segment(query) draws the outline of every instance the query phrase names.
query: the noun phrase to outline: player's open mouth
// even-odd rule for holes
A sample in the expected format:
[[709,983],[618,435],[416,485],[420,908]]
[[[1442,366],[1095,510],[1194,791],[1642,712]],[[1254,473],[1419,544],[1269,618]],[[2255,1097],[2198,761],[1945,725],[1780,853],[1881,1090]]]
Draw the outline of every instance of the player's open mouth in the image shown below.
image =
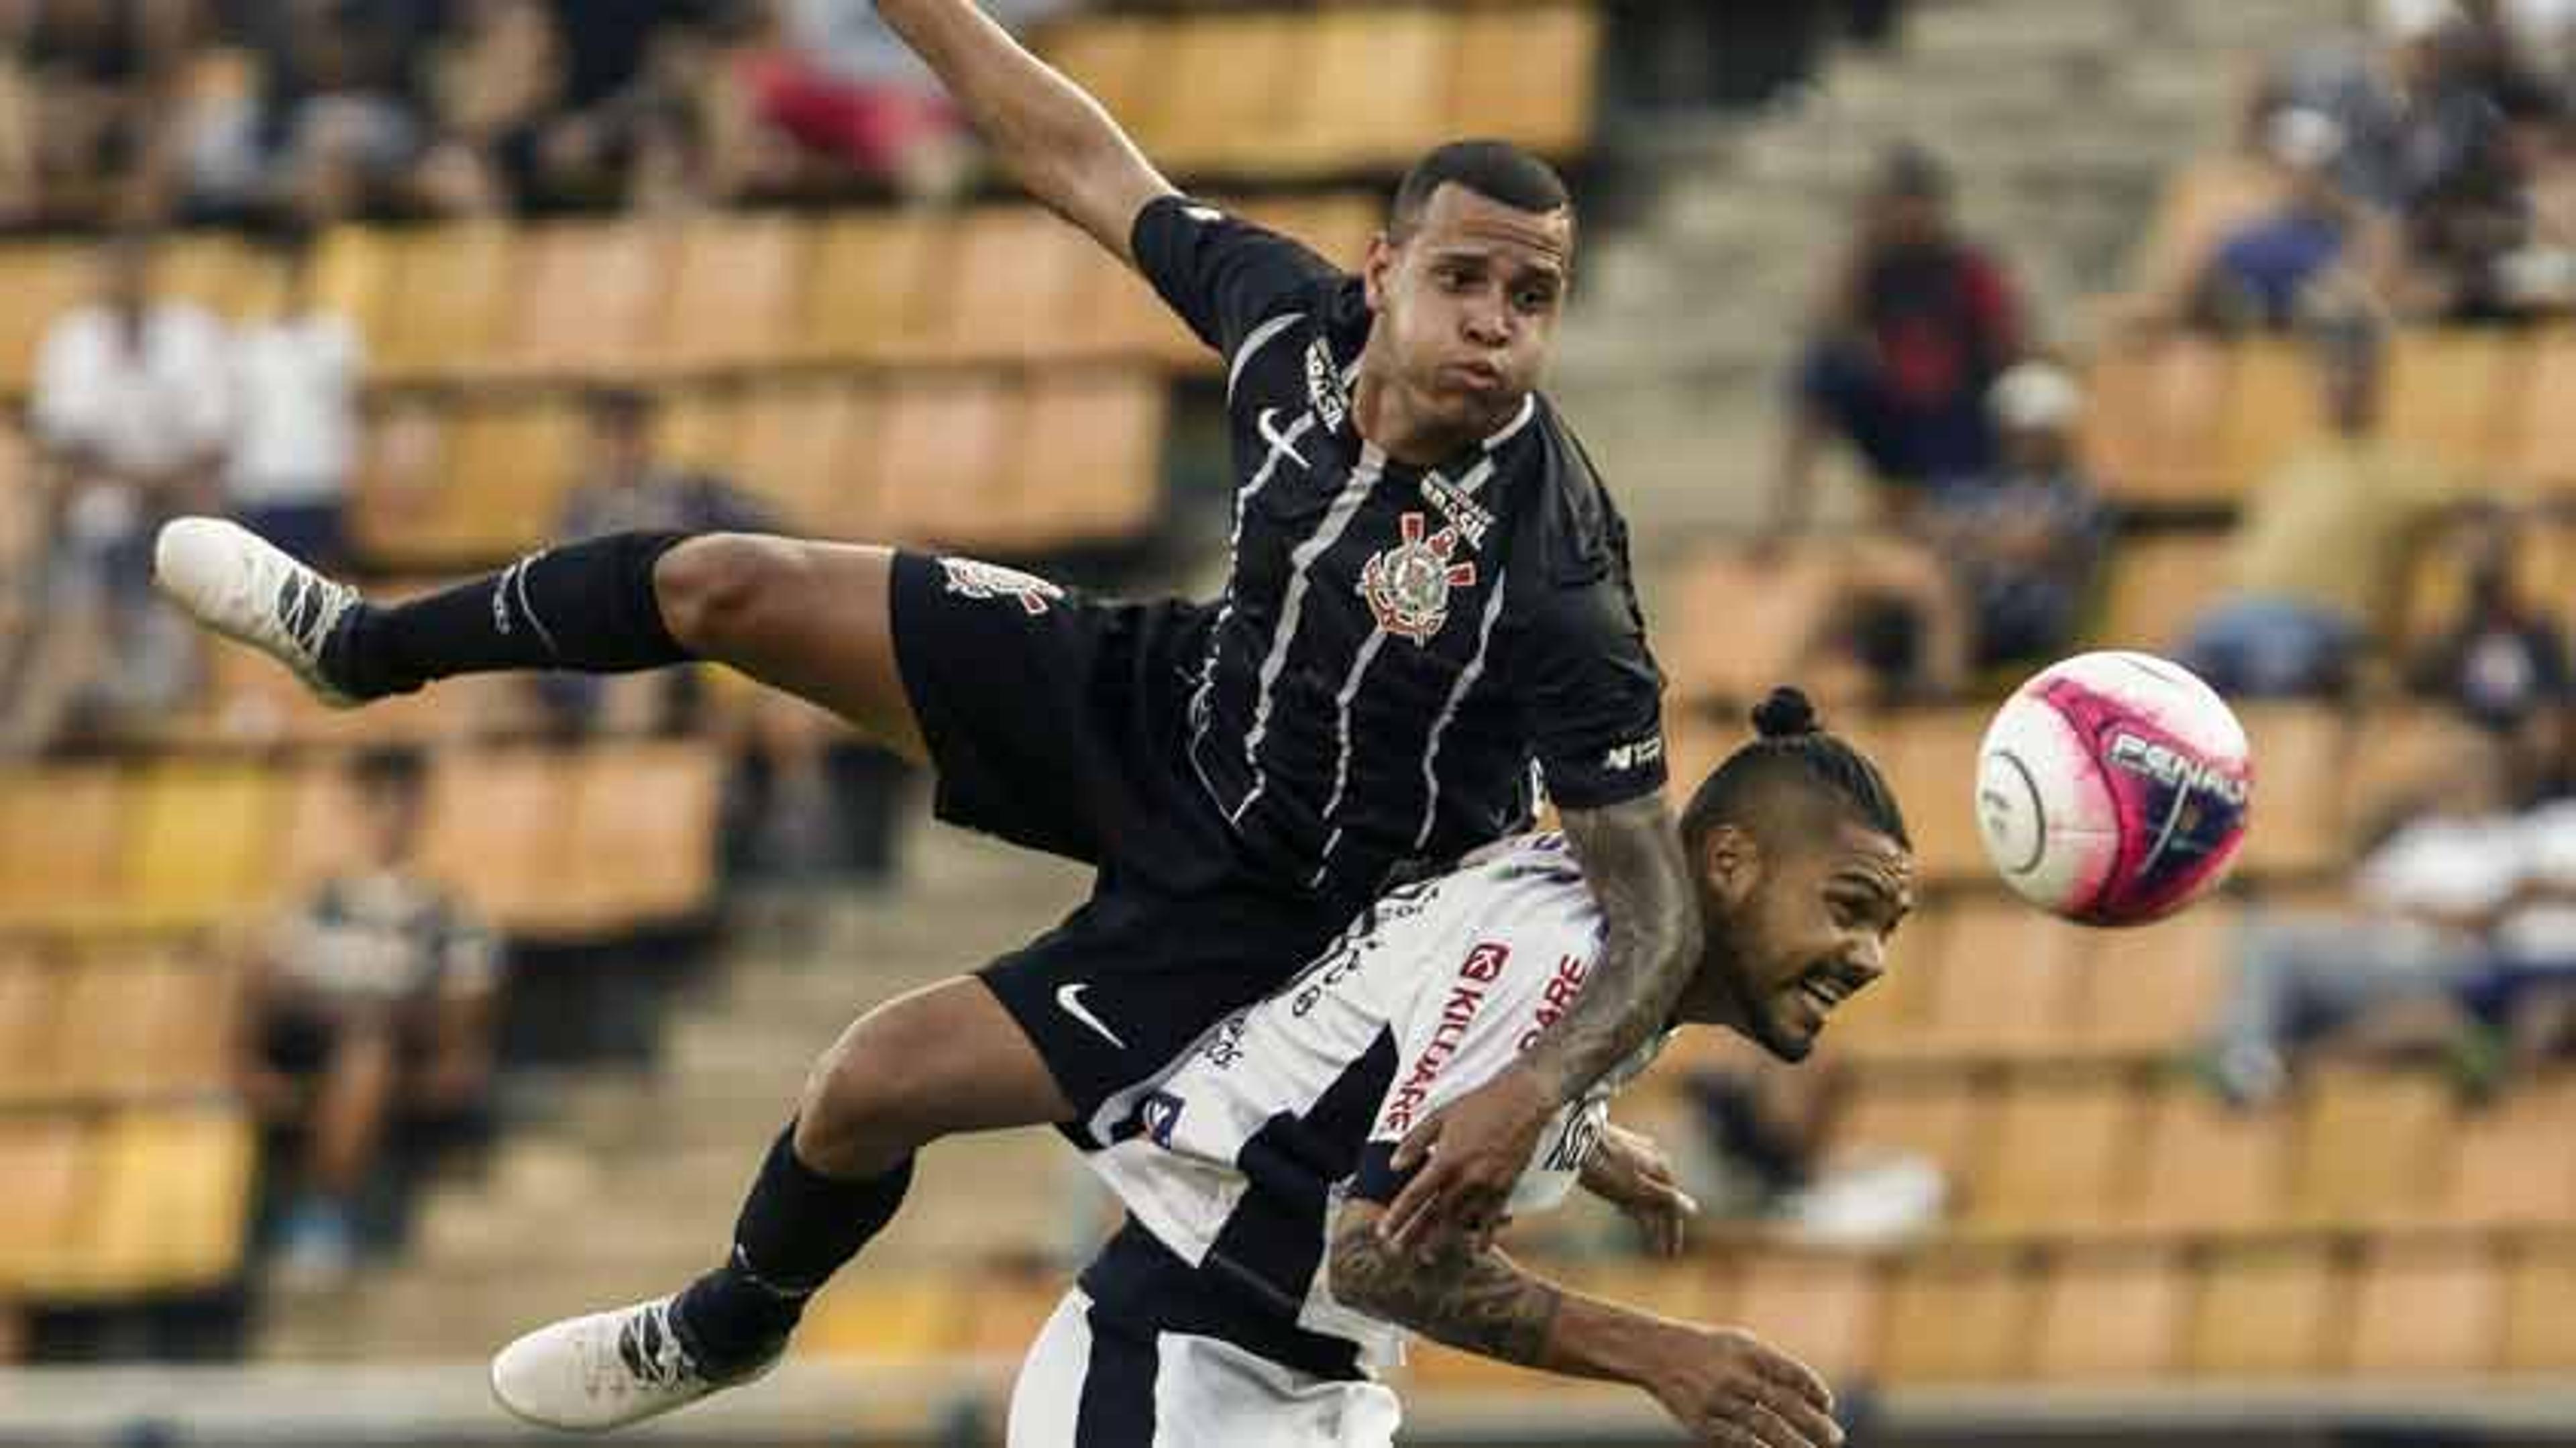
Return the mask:
[[1503,386],[1504,378],[1502,371],[1490,364],[1479,362],[1453,363],[1446,369],[1449,373],[1477,390],[1488,391],[1497,390]]
[[1801,995],[1815,1006],[1820,1016],[1828,1014],[1858,989],[1859,985],[1833,967],[1819,967],[1809,971],[1800,979],[1797,989]]

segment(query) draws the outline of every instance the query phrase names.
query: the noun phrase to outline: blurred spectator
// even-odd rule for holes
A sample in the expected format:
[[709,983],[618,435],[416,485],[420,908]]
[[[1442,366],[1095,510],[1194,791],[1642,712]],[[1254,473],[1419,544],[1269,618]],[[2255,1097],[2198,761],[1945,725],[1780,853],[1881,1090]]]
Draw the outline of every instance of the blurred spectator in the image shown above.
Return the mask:
[[2340,127],[2322,112],[2294,107],[2274,112],[2264,126],[2264,159],[2277,191],[2272,201],[2254,215],[2221,235],[2196,277],[2184,305],[2192,322],[2224,331],[2287,329],[2298,320],[2311,288],[2341,265],[2348,265],[2370,219],[2340,191],[2332,167],[2344,143]]
[[500,960],[493,938],[420,867],[425,761],[414,751],[388,749],[358,755],[350,768],[364,834],[363,854],[275,925],[246,967],[240,1045],[241,1089],[264,1123],[303,1137],[291,1169],[293,1199],[282,1226],[282,1270],[292,1278],[323,1284],[344,1275],[355,1259],[353,1203],[371,1176],[389,1126],[405,1115],[452,1119],[480,1110],[490,1090]]
[[2516,735],[2569,698],[2571,679],[2567,641],[2555,623],[2519,588],[2514,570],[2523,529],[2518,516],[2502,508],[2481,509],[2472,525],[2456,530],[2454,545],[2465,555],[2467,587],[2460,614],[2410,662],[2409,679],[2417,691],[2445,699],[2470,719],[2503,735]]
[[2313,340],[2331,433],[2278,465],[2250,494],[2231,546],[2228,592],[2195,623],[2181,649],[2183,659],[2223,692],[2251,695],[2316,695],[2342,690],[2362,653],[2390,635],[2413,556],[2448,503],[2446,479],[2438,469],[2393,447],[2379,433],[2385,342],[2369,321],[2349,317],[2319,326]]
[[2028,360],[2000,377],[1988,402],[2004,444],[1999,465],[1990,475],[1953,480],[1930,490],[1902,533],[1865,540],[1851,551],[1819,638],[1800,672],[1816,680],[1822,696],[1879,702],[1959,696],[1979,670],[2055,656],[2072,640],[2109,532],[2109,515],[2080,468],[2073,439],[2083,400],[2076,380],[2054,364]]
[[157,297],[150,240],[132,234],[108,243],[100,253],[101,296],[55,321],[40,344],[29,424],[48,496],[46,574],[33,625],[0,670],[0,752],[43,749],[81,722],[109,731],[128,721],[154,721],[194,684],[196,631],[156,601],[150,589],[148,540],[162,515],[207,506],[230,429],[224,335],[214,319],[194,306]]
[[358,400],[364,365],[363,344],[351,319],[325,308],[315,293],[313,236],[298,228],[265,238],[285,276],[277,315],[245,321],[236,332],[233,349],[236,426],[227,471],[228,500],[244,525],[307,563],[332,568],[344,552],[343,515],[345,493],[358,456]]
[[1839,436],[1858,450],[1888,494],[1890,521],[1900,521],[1923,489],[1951,479],[1990,474],[1997,460],[1997,443],[1984,401],[1995,378],[2018,357],[2022,346],[2012,293],[1998,264],[1953,229],[1947,173],[1930,153],[1909,145],[1891,152],[1865,205],[1850,257],[1842,264],[1799,367],[1793,410],[1772,509],[1775,534],[1801,528],[1811,508],[1817,457],[1826,438]]
[[467,0],[450,32],[436,45],[427,66],[427,91],[438,137],[423,165],[423,188],[441,209],[485,214],[509,211],[540,191],[548,161],[546,121],[561,99],[565,73],[562,39],[552,10],[540,0]]

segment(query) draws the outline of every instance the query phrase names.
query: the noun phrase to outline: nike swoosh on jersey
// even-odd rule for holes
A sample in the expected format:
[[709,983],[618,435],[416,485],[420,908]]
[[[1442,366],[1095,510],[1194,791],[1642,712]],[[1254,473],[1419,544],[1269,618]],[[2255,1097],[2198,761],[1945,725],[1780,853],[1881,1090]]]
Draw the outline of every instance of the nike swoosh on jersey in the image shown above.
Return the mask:
[[1312,473],[1312,466],[1297,449],[1294,432],[1282,434],[1275,422],[1279,409],[1271,407],[1262,409],[1256,420],[1257,429],[1267,445],[1276,453],[1282,454],[1295,461],[1302,470]]
[[1064,1012],[1121,1050],[1127,1049],[1126,1043],[1102,1020],[1081,1004],[1079,997],[1088,987],[1089,982],[1073,982],[1059,987],[1054,998]]

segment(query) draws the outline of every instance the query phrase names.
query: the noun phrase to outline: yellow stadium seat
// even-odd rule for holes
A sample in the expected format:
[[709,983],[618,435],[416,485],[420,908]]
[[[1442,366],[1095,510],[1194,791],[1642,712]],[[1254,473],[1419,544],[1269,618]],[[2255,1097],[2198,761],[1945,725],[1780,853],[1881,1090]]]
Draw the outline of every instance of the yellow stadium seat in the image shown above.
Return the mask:
[[1895,1266],[1886,1289],[1885,1320],[1878,1369],[1887,1381],[1898,1383],[2003,1383],[2026,1377],[2036,1303],[2035,1280],[2018,1251],[1975,1248],[1933,1250]]
[[139,782],[125,873],[128,896],[126,923],[156,929],[191,928],[239,921],[259,910],[275,837],[277,797],[271,772],[261,766],[176,763],[154,767]]
[[2252,744],[2254,777],[2251,822],[2235,871],[2249,877],[2317,875],[2344,859],[2349,852],[2348,819],[2342,804],[2349,781],[2346,760],[2346,720],[2332,708],[2288,703],[2243,704],[2237,711]]
[[1065,1295],[1068,1285],[1050,1274],[1031,1274],[1014,1271],[987,1271],[967,1295],[962,1350],[970,1355],[1008,1361],[1020,1360]]
[[2206,901],[2185,913],[2142,929],[2104,931],[2087,937],[2082,967],[2084,1008],[2073,1038],[2089,1053],[2167,1056],[2189,1048],[2210,1025],[2229,978],[2237,917],[2223,901]]
[[504,931],[545,920],[571,886],[567,876],[585,865],[568,852],[575,772],[560,753],[531,749],[458,752],[443,759],[432,772],[422,863],[432,875],[446,881],[489,922]]
[[377,372],[387,380],[477,379],[494,371],[508,319],[542,292],[523,273],[528,260],[522,234],[504,222],[486,221],[437,227],[412,234],[395,244],[394,284],[385,302],[387,331],[370,337]]
[[1921,877],[1931,881],[1986,880],[1993,874],[1975,819],[1973,796],[1979,746],[1992,713],[1982,706],[1915,711],[1892,717],[1893,737],[1885,751],[1875,756],[1903,810]]
[[125,903],[122,873],[128,829],[130,796],[125,775],[111,766],[15,770],[0,785],[0,922],[15,928],[74,929],[115,923]]
[[688,742],[592,746],[574,764],[569,858],[580,863],[555,899],[547,924],[555,929],[593,933],[684,918],[708,908],[716,887],[717,822],[725,762],[715,750]]
[[2335,1225],[2418,1218],[2439,1199],[2444,1148],[2451,1140],[2454,1106],[2450,1083],[2426,1071],[2401,1071],[2327,1063],[2317,1068],[2301,1094],[2293,1203],[2309,1218]]
[[915,361],[925,350],[925,339],[934,334],[949,303],[956,277],[947,218],[918,210],[891,215],[843,215],[826,223],[814,243],[798,344],[809,362]]
[[228,320],[273,315],[284,293],[284,276],[273,258],[230,236],[212,233],[194,233],[164,242],[155,260],[156,282],[165,295],[184,299]]
[[774,364],[796,355],[811,228],[798,220],[776,215],[724,215],[695,219],[683,229],[673,249],[667,306],[652,320],[657,328],[646,358],[653,371],[695,372]]
[[2285,462],[2326,435],[2322,384],[2313,347],[2299,340],[2260,337],[2235,343],[2225,415],[2214,419],[2222,429],[2221,485],[2207,501],[2233,502],[2262,483]]
[[993,531],[1007,532],[1007,521],[994,506],[1008,486],[1009,447],[1016,436],[1017,392],[992,375],[927,376],[896,382],[882,393],[880,458],[882,525],[889,541],[946,546],[972,551]]
[[1040,207],[1016,204],[978,208],[952,223],[949,243],[954,259],[954,276],[972,280],[958,287],[935,332],[923,339],[926,361],[953,363],[1032,363],[1058,360],[1085,352],[1094,344],[1075,326],[1075,290],[1096,244],[1069,224]]
[[1701,552],[1688,563],[1676,616],[1686,627],[1665,630],[1658,645],[1672,674],[1672,688],[1680,699],[1734,704],[1755,702],[1789,678],[1831,607],[1838,567],[1830,545],[1794,548],[1776,560],[1761,560],[1737,548],[1714,548]]
[[2525,381],[2525,344],[2518,338],[2493,331],[2401,331],[2392,344],[2385,387],[2386,411],[2382,426],[2389,440],[2473,486],[2485,487],[2500,465],[2508,420],[2518,409],[2520,385]]
[[1955,1190],[1981,1167],[1993,1124],[1987,1093],[1961,1073],[1863,1073],[1852,1085],[1831,1120],[1829,1154],[1839,1162],[1852,1162],[1880,1153],[1897,1152],[1923,1157],[1940,1169]]
[[2339,1340],[2346,1325],[2344,1294],[2329,1247],[2321,1243],[2298,1242],[2218,1248],[2208,1255],[2186,1332],[2186,1365],[2193,1374],[2220,1377],[2299,1376],[2324,1372],[2339,1358]]
[[1259,138],[1266,169],[1280,175],[1310,175],[1370,170],[1397,171],[1443,139],[1450,94],[1454,17],[1437,9],[1322,10],[1308,23],[1301,80],[1283,129]]
[[2140,1246],[2066,1247],[2058,1251],[2040,1289],[2030,1369],[2036,1379],[2067,1382],[2132,1382],[2164,1377],[2174,1372],[2180,1353],[2187,1306],[2188,1279],[2170,1247]]
[[917,1363],[942,1358],[957,1351],[972,1307],[953,1279],[936,1273],[845,1275],[815,1298],[796,1341],[799,1353],[838,1358]]
[[2018,902],[1986,898],[1967,901],[1946,911],[1939,945],[1940,957],[1917,1046],[1934,1053],[1984,1058],[2064,1054],[2078,1019],[2078,952],[2083,941],[2077,929]]
[[1972,1217],[1986,1226],[2004,1228],[2084,1227],[2101,1223],[2131,1194],[2137,1173],[2136,1144],[2146,1123],[2146,1103],[2125,1078],[2093,1072],[2078,1076],[2025,1075],[2001,1095],[1992,1158],[1977,1177],[1969,1206]]
[[730,477],[735,473],[734,456],[741,419],[750,391],[739,383],[721,382],[714,385],[667,389],[659,394],[660,410],[654,432],[655,447],[669,466]]
[[58,1270],[75,1239],[90,1190],[93,1139],[80,1115],[62,1113],[0,1116],[0,1179],[9,1185],[0,1195],[0,1298],[39,1286],[48,1274]]
[[[2445,797],[2454,781],[2494,766],[2504,757],[2499,739],[2442,704],[2410,702],[2379,704],[2360,718],[2341,784],[2338,813],[2345,836],[2358,840]],[[2257,754],[2257,822],[2264,804],[2262,767],[2269,761]]]
[[2526,374],[2506,424],[2490,486],[2515,498],[2534,500],[2576,492],[2576,408],[2568,404],[2576,395],[2576,328],[2557,327],[2525,344],[2520,363]]
[[2196,1084],[2178,1082],[2157,1093],[2139,1149],[2144,1158],[2139,1189],[2121,1213],[2126,1224],[2144,1229],[2200,1232],[2254,1229],[2279,1220],[2287,1203],[2290,1119],[2280,1112],[2246,1113],[2229,1109]]
[[61,1016],[58,1077],[67,1093],[87,1098],[126,1099],[209,1091],[224,1086],[229,1072],[228,1035],[235,999],[232,975],[215,964],[166,951],[128,945],[83,958],[69,969]]
[[2193,622],[2223,594],[2230,554],[2224,534],[2178,534],[2124,539],[2110,561],[2107,587],[2090,639],[2099,646],[2171,653],[2182,640]]
[[1149,150],[1162,133],[1157,109],[1168,93],[1164,48],[1171,27],[1157,18],[1112,14],[1079,15],[1043,30],[1035,47],[1050,63],[1096,99],[1134,135],[1145,140]]
[[2096,357],[2091,370],[2083,444],[2092,472],[2113,499],[2154,504],[2203,501],[2233,495],[2218,442],[2228,402],[2233,358],[2223,345],[2199,339],[2175,339],[2114,345]]
[[565,498],[574,483],[576,418],[563,398],[506,398],[456,407],[441,420],[434,475],[415,484],[370,478],[353,521],[358,544],[372,561],[390,568],[432,570],[488,565],[531,550],[553,535]]
[[1320,22],[1316,17],[1278,13],[1231,13],[1178,16],[1161,27],[1158,99],[1144,113],[1146,150],[1176,172],[1191,175],[1237,175],[1285,168],[1273,150],[1294,130],[1289,119],[1298,81],[1296,63],[1306,39]]
[[86,1244],[83,1285],[102,1294],[211,1288],[235,1275],[242,1259],[256,1149],[255,1134],[245,1119],[230,1109],[212,1107],[121,1112],[106,1128],[99,1148],[97,1186],[80,1234]]
[[733,480],[778,510],[790,531],[823,538],[870,539],[877,536],[879,474],[874,450],[876,415],[874,394],[833,379],[767,383],[749,393],[743,405],[731,460]]
[[1032,553],[1070,546],[1115,542],[1140,536],[1153,522],[1161,495],[1161,455],[1168,405],[1167,384],[1152,373],[1121,369],[1066,373],[1033,380],[1015,436],[1016,454],[1002,517],[993,535],[1011,552]]
[[2502,1360],[2507,1296],[2504,1275],[2494,1247],[2483,1238],[2465,1237],[2420,1241],[2380,1239],[2365,1246],[2354,1286],[2350,1370],[2368,1377],[2466,1375],[2493,1371]]
[[1770,1343],[1817,1370],[1831,1383],[1866,1375],[1873,1367],[1884,1293],[1878,1262],[1857,1254],[1801,1251],[1766,1245],[1748,1251],[1734,1273],[1735,1320],[1748,1325]]
[[26,391],[34,377],[37,355],[47,329],[59,316],[88,300],[97,287],[93,249],[80,243],[14,243],[0,248],[0,296],[8,299],[0,309],[0,394],[14,395]]
[[314,300],[318,307],[347,318],[366,342],[371,370],[379,380],[389,377],[396,344],[396,318],[401,304],[400,245],[394,234],[379,228],[343,224],[324,231],[317,241],[312,259]]
[[2576,1159],[2568,1155],[2565,1144],[2576,1137],[2576,1078],[2561,1076],[2515,1085],[2503,1099],[2461,1116],[2455,1136],[2456,1163],[2435,1212],[2446,1221],[2476,1225],[2576,1225]]
[[2507,1256],[2502,1365],[2508,1372],[2564,1372],[2576,1368],[2576,1313],[2568,1312],[2568,1304],[2576,1299],[2576,1235],[2562,1232],[2531,1238]]
[[58,1095],[56,1069],[64,975],[58,964],[22,946],[0,945],[0,1103],[18,1103]]
[[1497,136],[1543,155],[1568,158],[1584,150],[1590,139],[1595,73],[1602,32],[1601,13],[1589,4],[1468,8],[1457,15],[1444,106],[1447,133],[1454,136]]
[[520,232],[514,308],[505,344],[504,370],[512,374],[610,379],[632,377],[644,371],[669,301],[675,234],[652,222],[549,223]]
[[284,841],[264,880],[267,908],[279,908],[301,900],[324,881],[362,863],[365,847],[365,823],[359,812],[359,801],[348,772],[335,758],[311,759],[293,768],[281,782]]

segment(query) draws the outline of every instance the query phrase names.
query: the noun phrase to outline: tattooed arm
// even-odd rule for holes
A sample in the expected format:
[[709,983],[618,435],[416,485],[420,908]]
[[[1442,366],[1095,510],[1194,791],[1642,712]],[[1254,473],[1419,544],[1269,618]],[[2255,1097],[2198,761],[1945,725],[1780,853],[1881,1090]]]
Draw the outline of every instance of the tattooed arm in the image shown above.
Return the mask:
[[1401,1252],[1380,1235],[1377,1204],[1353,1199],[1342,1207],[1327,1263],[1334,1300],[1448,1345],[1498,1361],[1570,1376],[1628,1383],[1648,1392],[1699,1441],[1827,1448],[1843,1440],[1831,1418],[1831,1393],[1813,1371],[1741,1330],[1705,1328],[1574,1293],[1527,1272],[1498,1250],[1450,1238],[1428,1259]]
[[1384,1225],[1391,1238],[1415,1246],[1436,1230],[1488,1231],[1528,1160],[1547,1118],[1663,1028],[1698,965],[1703,937],[1698,906],[1674,823],[1660,791],[1642,798],[1594,810],[1566,810],[1562,822],[1601,909],[1605,933],[1601,955],[1573,1004],[1515,1065],[1411,1131],[1395,1156],[1397,1171],[1420,1169],[1393,1203]]

